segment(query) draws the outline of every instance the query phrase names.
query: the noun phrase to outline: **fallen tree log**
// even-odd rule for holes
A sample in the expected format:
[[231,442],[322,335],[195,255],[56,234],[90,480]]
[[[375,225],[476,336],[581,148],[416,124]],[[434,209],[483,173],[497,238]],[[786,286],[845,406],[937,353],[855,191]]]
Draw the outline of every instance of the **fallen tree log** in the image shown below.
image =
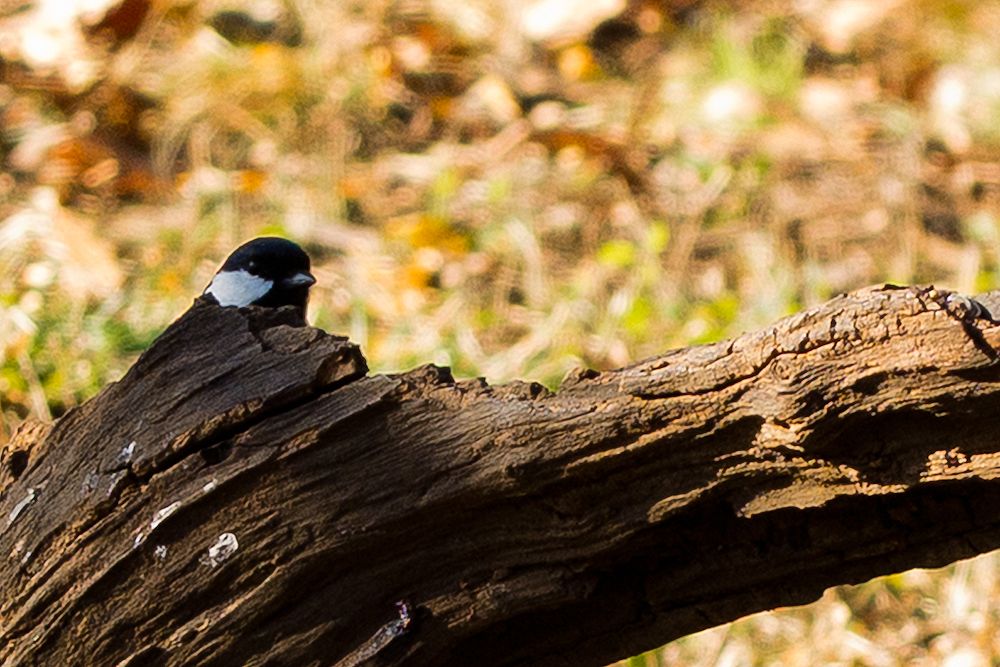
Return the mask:
[[555,394],[532,382],[492,387],[480,380],[455,382],[446,369],[428,366],[394,376],[368,375],[362,353],[345,339],[294,324],[288,311],[238,311],[198,303],[160,338],[122,379],[53,425],[22,431],[4,455],[0,484],[0,665],[356,665],[599,665],[759,610],[812,601],[827,587],[919,566],[937,566],[1000,547],[1000,363],[1000,326],[949,308],[941,293],[886,287],[855,292],[731,341],[674,351],[618,371],[575,373]]

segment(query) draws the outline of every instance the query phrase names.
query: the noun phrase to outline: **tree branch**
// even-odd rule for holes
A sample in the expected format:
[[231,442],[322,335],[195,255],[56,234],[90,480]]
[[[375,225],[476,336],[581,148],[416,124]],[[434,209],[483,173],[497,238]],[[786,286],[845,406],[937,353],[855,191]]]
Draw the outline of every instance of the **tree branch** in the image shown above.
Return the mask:
[[0,484],[0,664],[155,664],[599,665],[761,609],[812,601],[827,587],[917,566],[938,566],[1000,546],[1000,409],[1000,365],[996,362],[1000,328],[949,309],[939,293],[887,287],[856,292],[732,341],[680,350],[617,371],[576,373],[554,394],[531,382],[492,387],[479,380],[454,382],[446,369],[428,366],[396,376],[368,376],[361,352],[347,340],[294,324],[286,311],[239,311],[197,304],[146,352],[124,378],[54,424],[21,433],[4,457]]

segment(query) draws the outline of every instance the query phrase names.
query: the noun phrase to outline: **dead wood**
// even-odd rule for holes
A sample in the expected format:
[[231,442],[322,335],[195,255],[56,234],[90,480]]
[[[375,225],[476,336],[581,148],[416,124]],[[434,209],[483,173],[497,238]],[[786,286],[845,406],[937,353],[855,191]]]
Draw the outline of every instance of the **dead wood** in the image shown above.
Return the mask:
[[239,311],[197,304],[146,352],[124,378],[53,425],[24,432],[4,455],[0,484],[0,665],[447,665],[599,665],[758,610],[811,601],[827,587],[918,566],[937,566],[1000,547],[1000,369],[996,357],[1000,327],[944,309],[942,299],[923,290],[880,288],[850,294],[735,340],[675,351],[615,372],[577,372],[555,394],[530,382],[492,387],[479,380],[455,382],[446,369],[428,366],[395,376],[369,376],[360,350],[344,339],[295,324],[285,311]]

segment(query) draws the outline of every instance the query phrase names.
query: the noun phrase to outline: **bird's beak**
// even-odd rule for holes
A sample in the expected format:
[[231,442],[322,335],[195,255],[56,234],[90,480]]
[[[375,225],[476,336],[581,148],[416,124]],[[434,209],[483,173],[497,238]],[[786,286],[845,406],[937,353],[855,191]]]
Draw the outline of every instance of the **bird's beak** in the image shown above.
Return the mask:
[[284,285],[288,287],[306,286],[307,287],[313,285],[316,281],[315,277],[307,272],[300,272],[288,278],[283,281]]

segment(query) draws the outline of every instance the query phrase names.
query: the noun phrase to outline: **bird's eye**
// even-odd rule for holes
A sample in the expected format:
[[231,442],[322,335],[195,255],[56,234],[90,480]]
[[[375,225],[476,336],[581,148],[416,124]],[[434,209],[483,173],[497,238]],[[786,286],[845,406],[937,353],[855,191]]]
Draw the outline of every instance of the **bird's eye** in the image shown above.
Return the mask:
[[257,264],[255,261],[252,260],[248,262],[247,266],[250,270],[256,268]]

